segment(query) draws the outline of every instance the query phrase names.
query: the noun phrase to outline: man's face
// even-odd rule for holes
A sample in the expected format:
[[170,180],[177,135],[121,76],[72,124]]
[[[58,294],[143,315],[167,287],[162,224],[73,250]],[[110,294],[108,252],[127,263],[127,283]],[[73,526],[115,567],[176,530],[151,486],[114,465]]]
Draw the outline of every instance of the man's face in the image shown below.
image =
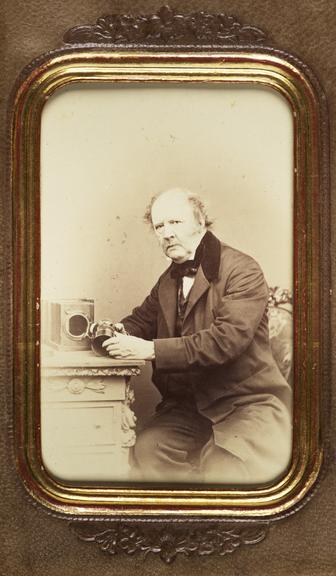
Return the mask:
[[181,194],[168,192],[159,197],[154,203],[152,207],[152,223],[164,253],[175,262],[180,263],[184,262],[192,257],[205,231],[204,223],[197,220],[194,213],[193,207],[185,196]]

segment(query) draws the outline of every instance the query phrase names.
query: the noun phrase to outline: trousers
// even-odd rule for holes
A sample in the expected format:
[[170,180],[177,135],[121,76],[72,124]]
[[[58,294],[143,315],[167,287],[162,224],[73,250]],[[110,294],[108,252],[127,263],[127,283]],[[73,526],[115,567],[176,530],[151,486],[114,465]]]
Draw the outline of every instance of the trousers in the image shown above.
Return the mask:
[[169,401],[163,401],[159,406],[155,414],[146,425],[138,434],[132,457],[132,479],[136,481],[151,482],[205,483],[212,483],[214,478],[217,484],[220,477],[220,483],[231,484],[246,482],[248,475],[243,462],[237,457],[214,443],[211,421],[198,412],[196,406],[191,402],[180,399]]

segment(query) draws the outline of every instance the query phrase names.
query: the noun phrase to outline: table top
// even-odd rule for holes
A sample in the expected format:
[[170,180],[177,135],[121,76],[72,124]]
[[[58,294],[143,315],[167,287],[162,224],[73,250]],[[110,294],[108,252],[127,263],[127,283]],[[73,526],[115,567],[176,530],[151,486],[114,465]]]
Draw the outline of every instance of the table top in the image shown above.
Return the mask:
[[115,359],[105,356],[99,356],[90,350],[82,351],[58,351],[49,347],[43,348],[41,354],[41,364],[42,368],[70,367],[95,368],[101,368],[132,367],[139,367],[145,364],[145,360],[119,359]]

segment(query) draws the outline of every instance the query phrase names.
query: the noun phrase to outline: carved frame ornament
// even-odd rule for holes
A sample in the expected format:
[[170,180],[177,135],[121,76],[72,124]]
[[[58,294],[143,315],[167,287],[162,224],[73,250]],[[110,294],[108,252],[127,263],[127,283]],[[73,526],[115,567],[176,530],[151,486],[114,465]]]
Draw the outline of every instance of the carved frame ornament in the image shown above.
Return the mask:
[[264,540],[267,535],[269,528],[267,524],[247,525],[229,525],[194,524],[182,527],[175,525],[167,525],[163,523],[148,526],[125,523],[105,522],[107,523],[71,522],[70,527],[80,540],[96,544],[101,551],[112,556],[123,554],[131,556],[141,554],[145,557],[152,554],[157,555],[165,564],[171,564],[180,556],[190,557],[195,556],[203,557],[213,555],[225,556],[234,552],[244,545],[258,544]]
[[265,42],[265,33],[259,28],[242,24],[233,16],[222,13],[218,14],[212,14],[203,11],[189,14],[180,14],[165,4],[156,14],[144,15],[116,14],[106,15],[98,18],[95,24],[72,27],[64,36],[64,42],[70,45],[91,43],[96,44],[139,44],[143,46],[182,45],[220,45],[224,46],[237,45],[257,45]]
[[[15,344],[14,416],[16,457],[19,473],[27,490],[38,504],[55,514],[71,520],[71,528],[81,540],[94,543],[111,556],[118,554],[155,554],[168,564],[180,556],[227,555],[244,545],[260,543],[265,537],[271,520],[290,514],[309,500],[321,477],[325,455],[325,431],[323,424],[327,427],[328,329],[328,176],[327,115],[324,94],[311,70],[296,58],[266,44],[266,34],[257,27],[241,23],[233,15],[202,13],[181,14],[164,5],[155,15],[117,14],[101,16],[94,24],[75,26],[64,34],[64,46],[35,60],[22,73],[15,88],[12,104],[12,185],[15,202],[15,229],[19,231],[15,243],[16,290],[15,295],[15,326],[19,326]],[[40,461],[39,418],[39,306],[29,304],[39,302],[38,194],[39,186],[39,121],[44,103],[55,90],[73,81],[140,82],[239,82],[243,84],[260,83],[276,90],[288,100],[295,124],[295,176],[294,317],[295,385],[293,462],[290,469],[278,483],[261,489],[231,490],[213,489],[177,490],[137,487],[66,486],[48,476]],[[91,371],[76,369],[68,375],[75,378],[91,375]],[[139,370],[121,368],[117,375],[135,375]],[[131,391],[125,405],[126,413],[132,400]],[[134,442],[133,431],[130,426],[128,442]],[[31,257],[27,261],[25,245]]]

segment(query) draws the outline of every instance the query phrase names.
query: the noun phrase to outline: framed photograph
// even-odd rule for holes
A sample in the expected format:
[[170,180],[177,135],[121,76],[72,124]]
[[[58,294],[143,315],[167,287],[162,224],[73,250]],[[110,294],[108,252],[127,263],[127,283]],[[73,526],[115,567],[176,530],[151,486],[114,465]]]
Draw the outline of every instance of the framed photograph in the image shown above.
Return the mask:
[[[193,44],[189,38],[191,19],[183,25],[166,6],[155,18],[135,22],[138,35],[146,25],[146,42],[141,37],[120,41],[117,16],[101,18],[95,26],[73,28],[65,37],[65,46],[38,58],[20,74],[11,100],[11,184],[14,218],[14,364],[13,413],[15,458],[19,475],[35,503],[52,513],[70,520],[82,539],[94,540],[111,521],[231,521],[259,522],[251,534],[238,537],[247,543],[259,542],[265,535],[263,526],[300,508],[309,499],[323,472],[325,455],[326,389],[328,374],[328,182],[327,115],[324,94],[312,71],[292,55],[263,45],[261,31],[218,16],[216,41],[210,44],[204,22],[203,37]],[[157,28],[158,20],[169,25],[171,42],[163,42]],[[235,30],[238,40],[232,44],[222,30]],[[108,540],[95,540],[114,553],[109,531]],[[196,549],[184,543],[184,553],[192,554]],[[203,19],[202,13],[191,15],[194,23]],[[138,548],[145,551],[143,540],[138,540]]]
[[[252,267],[252,285],[243,289],[249,311],[262,298],[257,324],[265,313],[268,301],[273,351],[269,370],[274,370],[273,355],[278,363],[273,376],[285,397],[286,412],[280,429],[269,429],[270,454],[256,466],[257,454],[250,471],[236,477],[227,465],[210,479],[217,484],[258,484],[272,481],[288,469],[292,447],[291,367],[292,363],[292,289],[294,124],[290,106],[280,93],[266,86],[227,81],[206,84],[164,81],[159,82],[74,84],[54,93],[43,108],[41,123],[41,324],[42,330],[41,437],[43,465],[57,477],[69,480],[130,480],[127,461],[131,438],[129,427],[117,418],[115,431],[110,423],[118,406],[110,396],[119,385],[111,382],[112,390],[103,388],[113,376],[124,378],[128,368],[138,371],[132,363],[146,360],[146,350],[119,357],[102,358],[95,343],[107,337],[105,320],[102,335],[87,336],[87,316],[92,324],[106,318],[116,322],[125,317],[127,331],[155,340],[155,363],[159,365],[161,355],[169,357],[169,378],[165,368],[153,371],[158,378],[156,393],[148,369],[132,380],[133,409],[127,400],[127,416],[137,433],[131,433],[137,453],[146,433],[151,435],[149,421],[159,401],[164,403],[155,413],[155,428],[162,410],[167,418],[167,401],[187,402],[183,416],[183,428],[189,410],[183,384],[186,368],[173,363],[179,349],[161,350],[160,346],[176,345],[176,340],[164,341],[175,334],[178,282],[170,273],[161,279],[158,298],[164,326],[151,334],[146,329],[152,315],[145,304],[130,315],[132,309],[141,304],[174,258],[173,250],[188,251],[204,239],[208,251],[201,270],[215,265],[219,250],[234,255],[234,261],[244,259],[238,284],[248,281],[245,266]],[[210,355],[204,360],[194,359],[192,387],[201,379],[194,393],[208,415],[199,422],[203,435],[184,457],[186,469],[180,471],[181,461],[170,467],[156,462],[151,473],[138,464],[138,480],[162,483],[181,481],[181,488],[204,481],[195,463],[210,435],[210,413],[216,420],[214,432],[225,437],[223,449],[247,457],[239,429],[241,418],[219,418],[217,410],[230,411],[231,399],[223,398],[226,408],[219,409],[217,394],[227,387],[230,391],[241,373],[228,377],[232,360],[227,344],[214,356],[214,339],[221,335],[209,333],[201,348]],[[194,301],[189,320],[200,315],[205,299],[213,317],[204,321],[204,329],[213,330],[225,307],[235,331],[231,343],[242,364],[241,347],[246,347],[245,337],[240,338],[238,330],[246,331],[229,305],[239,306],[238,316],[246,314],[241,292],[237,285],[233,297],[229,287],[217,286],[210,277],[196,275],[189,299]],[[212,203],[215,223],[202,207],[208,221],[197,233],[184,231],[179,223],[160,233],[161,210],[171,222],[183,212],[184,196],[190,203],[204,197]],[[255,374],[262,379],[265,396],[260,396],[260,384],[249,393],[258,395],[255,409],[271,397],[267,382],[271,375],[263,376],[265,360],[255,369],[250,358],[241,378],[245,381]],[[152,206],[160,227],[143,222],[144,210],[157,190],[163,192]],[[268,292],[259,277],[261,269],[240,250],[247,251],[261,263],[272,289]],[[180,391],[162,392],[167,376],[169,389],[177,377],[182,379]],[[205,389],[215,386],[214,369],[221,372],[219,389],[204,397]],[[188,326],[188,309],[181,337],[188,339],[194,329]],[[126,445],[119,454],[115,443],[124,429]],[[246,431],[248,437],[259,417],[255,414]],[[260,282],[261,294],[254,294],[253,281]],[[233,402],[243,402],[245,393],[240,390]],[[220,247],[218,238],[225,238],[226,248]],[[121,409],[126,410],[122,390]],[[146,459],[147,447],[138,459]],[[179,417],[172,427],[177,433]],[[159,431],[155,429],[154,436],[157,443]]]

